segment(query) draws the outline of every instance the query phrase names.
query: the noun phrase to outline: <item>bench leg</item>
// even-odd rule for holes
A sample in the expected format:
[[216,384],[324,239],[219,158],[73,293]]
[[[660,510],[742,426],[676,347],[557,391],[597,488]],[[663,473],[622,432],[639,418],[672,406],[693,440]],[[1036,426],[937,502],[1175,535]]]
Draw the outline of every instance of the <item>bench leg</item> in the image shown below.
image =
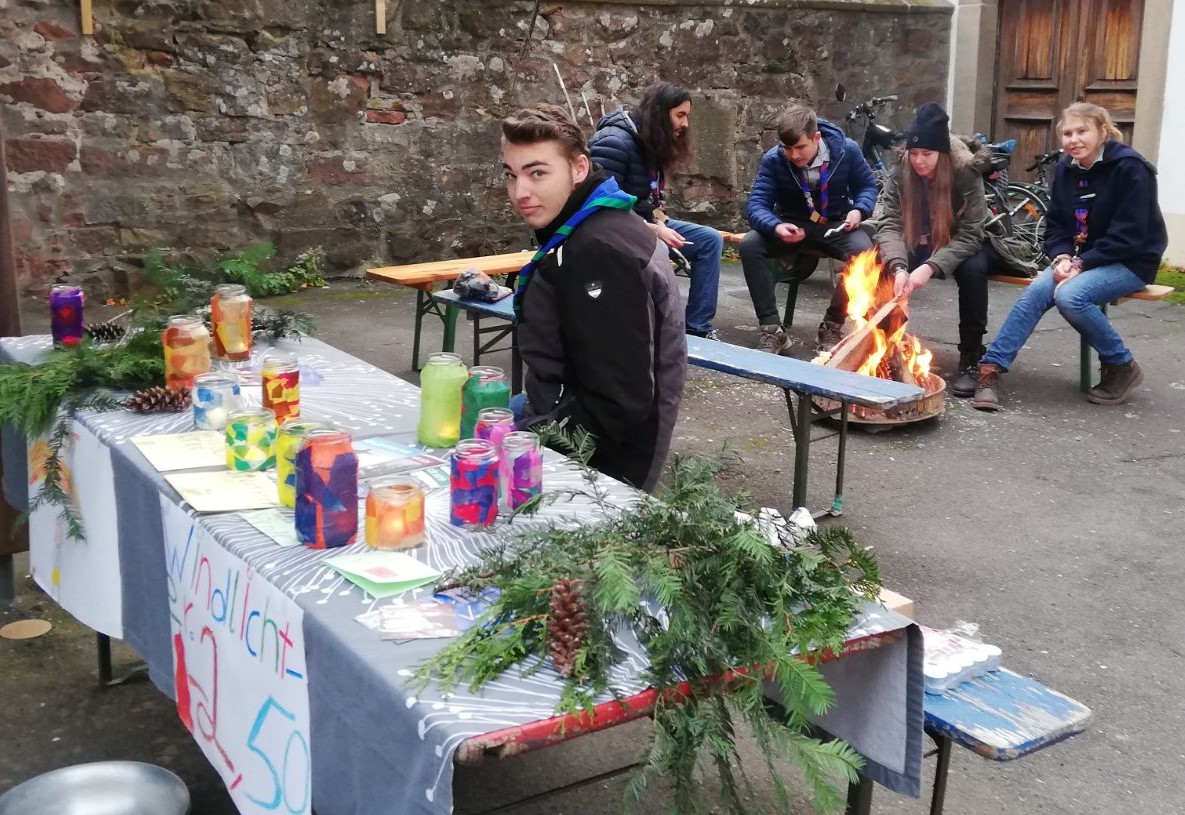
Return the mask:
[[782,322],[783,328],[788,329],[792,327],[799,286],[799,281],[796,279],[792,278],[787,281],[787,294]]
[[942,815],[943,811],[951,754],[951,741],[948,737],[940,736],[934,736],[937,747],[937,756],[933,789],[930,811],[930,815]]
[[472,314],[473,328],[473,366],[481,365],[480,360],[482,351],[481,342],[481,317],[477,314]]
[[845,815],[870,815],[873,789],[873,785],[871,780],[861,775],[858,781],[849,783]]
[[455,347],[456,324],[457,322],[458,310],[455,306],[447,305],[443,316],[444,324],[444,333],[442,347],[442,352],[453,352]]
[[811,401],[809,395],[799,393],[797,407],[794,403],[794,396],[788,388],[785,392],[795,443],[795,459],[793,479],[791,511],[806,505],[810,439],[811,433]]
[[[1080,337],[1080,390],[1084,393],[1088,392],[1094,385],[1093,358],[1093,349],[1086,340],[1085,337]],[[1105,316],[1107,312],[1107,303],[1100,305],[1100,309]]]
[[835,493],[829,514],[837,517],[843,514],[843,483],[849,422],[849,411],[850,403],[841,400],[840,429],[838,448],[836,483]]
[[512,330],[511,337],[511,381],[512,393],[516,394],[522,392],[523,388],[523,367],[521,355],[519,349],[517,333],[517,326]]
[[421,343],[423,317],[428,311],[428,304],[432,303],[431,297],[422,288],[417,288],[416,312],[414,324],[412,370],[416,372],[421,370],[418,360]]

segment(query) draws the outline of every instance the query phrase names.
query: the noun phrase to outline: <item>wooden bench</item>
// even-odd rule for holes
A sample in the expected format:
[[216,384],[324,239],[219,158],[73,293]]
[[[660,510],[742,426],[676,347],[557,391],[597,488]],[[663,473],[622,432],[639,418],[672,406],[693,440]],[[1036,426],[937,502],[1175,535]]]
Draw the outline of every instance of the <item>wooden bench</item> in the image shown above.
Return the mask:
[[368,269],[366,274],[369,280],[395,284],[414,288],[417,292],[416,310],[414,327],[412,368],[416,371],[421,370],[418,361],[420,348],[423,317],[428,313],[441,318],[444,325],[444,348],[451,351],[454,347],[457,311],[435,301],[432,297],[439,284],[452,282],[464,271],[475,269],[491,275],[515,275],[531,256],[528,249],[524,251],[495,255]]
[[[482,354],[500,350],[511,350],[511,382],[512,392],[517,393],[522,390],[522,360],[518,349],[512,295],[493,302],[459,298],[452,290],[447,289],[432,293],[432,299],[447,310],[467,312],[473,319],[474,329],[474,365],[479,365]],[[501,325],[495,330],[480,327],[481,317],[489,317],[510,323]],[[450,336],[446,336],[444,351],[454,351]],[[508,338],[510,342],[507,348],[499,348],[497,344]],[[482,340],[488,336],[492,338]]]
[[[848,432],[849,407],[853,404],[885,410],[923,398],[923,390],[915,386],[825,367],[800,360],[694,336],[687,336],[689,364],[781,387],[785,395],[795,445],[792,508],[804,506],[806,501],[812,424],[824,418],[838,418],[840,423],[835,494],[830,508],[818,515],[841,515],[843,510],[843,480]],[[820,397],[838,402],[839,407],[831,411],[812,410],[812,397]]]
[[[816,263],[820,260],[836,260],[818,249],[800,249],[795,256],[782,259],[774,264],[770,271],[774,279],[774,284],[784,283],[788,286],[781,324],[786,329],[792,328],[799,288],[800,284],[810,275],[795,275],[792,262],[801,256],[812,258]],[[723,239],[728,244],[739,245],[746,233],[722,232]],[[836,272],[832,267],[831,272],[832,285],[835,285]],[[813,274],[814,267],[810,270]]]
[[[944,807],[952,745],[959,744],[990,760],[1009,761],[1035,752],[1083,731],[1092,715],[1088,707],[1034,680],[1002,668],[961,684],[941,694],[924,694],[925,733],[935,742],[937,760],[929,815],[941,815]],[[847,815],[868,815],[871,811],[872,782],[864,777],[849,787]]]
[[[1080,341],[1080,390],[1084,393],[1090,390],[1094,385],[1093,350],[1084,337]],[[1157,301],[1163,300],[1175,290],[1172,286],[1149,284],[1144,289],[1111,302],[1111,305],[1117,305],[1130,300]],[[1020,277],[1001,275],[989,275],[989,280],[1014,285],[1029,286],[1033,279]],[[1104,304],[1102,310],[1105,315],[1108,306]]]

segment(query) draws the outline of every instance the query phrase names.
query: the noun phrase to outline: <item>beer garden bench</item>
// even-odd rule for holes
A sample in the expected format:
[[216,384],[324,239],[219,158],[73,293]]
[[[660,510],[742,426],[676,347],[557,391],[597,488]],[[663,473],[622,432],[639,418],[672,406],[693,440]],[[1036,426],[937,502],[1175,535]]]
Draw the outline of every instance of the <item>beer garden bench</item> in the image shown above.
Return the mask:
[[[1080,390],[1084,393],[1090,390],[1094,383],[1093,358],[1093,350],[1084,337],[1080,341]],[[1116,299],[1109,305],[1119,305],[1130,300],[1138,300],[1155,302],[1163,300],[1174,291],[1173,287],[1165,285],[1149,284],[1144,289],[1127,296]],[[1014,285],[1028,286],[1033,280],[1029,278],[1003,275],[989,275],[989,280]],[[1105,314],[1108,306],[1104,304],[1102,310]]]

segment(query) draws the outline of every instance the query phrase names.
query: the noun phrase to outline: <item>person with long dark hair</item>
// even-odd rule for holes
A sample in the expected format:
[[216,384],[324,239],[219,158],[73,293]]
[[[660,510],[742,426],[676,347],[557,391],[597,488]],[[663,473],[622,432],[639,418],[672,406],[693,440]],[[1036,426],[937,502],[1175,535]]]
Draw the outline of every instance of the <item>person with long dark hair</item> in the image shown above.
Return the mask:
[[1113,405],[1124,403],[1143,380],[1143,372],[1101,307],[1154,281],[1167,243],[1167,231],[1158,202],[1156,170],[1141,154],[1122,142],[1120,133],[1106,108],[1080,101],[1065,108],[1058,126],[1064,153],[1055,168],[1044,238],[1046,253],[1054,260],[1019,297],[978,366],[978,386],[971,404],[980,410],[999,410],[999,376],[1008,370],[1044,315],[1054,306],[1078,333],[1098,352],[1102,381],[1085,395],[1092,404]]
[[658,82],[648,87],[635,109],[622,108],[602,117],[588,145],[592,159],[617,181],[622,190],[638,199],[634,210],[647,221],[656,238],[688,261],[691,283],[685,314],[686,331],[691,334],[716,339],[718,335],[712,324],[716,312],[723,240],[721,233],[712,228],[668,217],[665,213],[666,190],[671,174],[686,167],[691,153],[689,132],[692,103],[691,93],[687,88],[668,82]]
[[883,195],[884,210],[875,235],[883,261],[894,276],[895,295],[906,298],[934,278],[954,277],[958,290],[960,360],[957,377],[949,384],[954,396],[969,397],[975,392],[978,362],[983,353],[988,314],[988,275],[992,260],[984,246],[984,223],[987,213],[982,174],[991,158],[983,148],[973,153],[963,140],[950,134],[946,110],[934,103],[926,103],[919,108],[907,134],[904,157],[888,180]]

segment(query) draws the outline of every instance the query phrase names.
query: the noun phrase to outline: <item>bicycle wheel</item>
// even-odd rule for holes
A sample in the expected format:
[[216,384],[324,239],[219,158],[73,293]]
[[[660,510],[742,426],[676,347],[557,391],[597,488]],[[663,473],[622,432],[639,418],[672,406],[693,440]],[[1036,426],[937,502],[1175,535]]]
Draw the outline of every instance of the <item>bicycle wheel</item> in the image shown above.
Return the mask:
[[1017,184],[1009,184],[1004,191],[1003,202],[1007,217],[1010,235],[1024,244],[1026,256],[1041,269],[1049,262],[1044,250],[1044,230],[1048,207],[1046,199],[1027,187]]

